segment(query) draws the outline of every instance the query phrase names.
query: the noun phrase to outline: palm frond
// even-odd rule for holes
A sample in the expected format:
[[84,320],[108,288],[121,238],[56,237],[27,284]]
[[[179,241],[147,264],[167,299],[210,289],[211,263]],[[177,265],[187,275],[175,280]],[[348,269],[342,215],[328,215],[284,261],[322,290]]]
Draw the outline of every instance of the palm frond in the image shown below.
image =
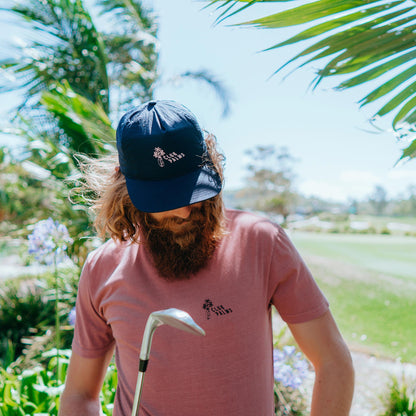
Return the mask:
[[[143,6],[142,2],[137,0],[98,0],[97,3],[102,9],[102,14],[111,14],[117,16],[117,20],[121,20],[133,27],[137,32],[137,29],[152,33],[155,37],[157,28],[154,18],[150,10]],[[126,30],[125,26],[120,29]]]
[[[375,115],[382,116],[391,115],[394,130],[416,123],[416,47],[416,5],[414,1],[404,0],[317,0],[311,1],[299,0],[287,0],[288,6],[282,11],[256,19],[238,23],[238,25],[272,29],[278,29],[297,26],[299,31],[287,39],[279,42],[265,50],[270,50],[284,47],[288,45],[300,45],[307,42],[307,46],[302,49],[275,71],[276,73],[297,62],[296,69],[317,62],[320,66],[316,73],[315,87],[323,80],[331,77],[341,79],[336,89],[342,90],[353,87],[366,85],[369,81],[380,80],[378,86],[368,92],[360,102],[361,107],[380,99],[381,104]],[[210,6],[216,4],[222,20],[262,1],[230,0],[221,2],[209,1]],[[406,157],[414,157],[414,152],[406,151]]]
[[13,86],[4,74],[0,79],[0,88],[4,88],[8,85],[12,88],[26,90],[26,98],[31,97],[43,90],[47,90],[51,86],[66,79],[74,89],[84,94],[94,102],[100,102],[108,112],[108,98],[109,84],[106,66],[107,62],[103,44],[101,37],[94,25],[90,15],[83,5],[82,0],[27,0],[21,3],[16,0],[7,12],[18,18],[22,27],[31,33],[31,38],[24,43],[14,48],[16,57],[9,57],[6,65],[0,68],[10,76],[17,75]]
[[159,75],[157,71],[159,44],[157,37],[157,24],[151,10],[145,7],[140,0],[98,0],[97,3],[101,10],[101,14],[112,22],[111,30],[103,30],[103,35],[109,60],[108,70],[114,86],[123,90],[122,94],[117,95],[123,99],[115,106],[121,109],[152,98],[155,83]]
[[220,80],[210,72],[207,70],[201,70],[197,71],[187,71],[175,76],[164,82],[176,82],[190,79],[205,83],[209,87],[212,89],[219,99],[222,104],[222,117],[226,117],[230,111],[230,92],[221,80]]
[[115,141],[115,132],[107,115],[103,108],[98,104],[92,102],[83,96],[76,93],[70,86],[67,81],[62,84],[58,84],[53,90],[42,93],[41,102],[45,107],[49,113],[53,114],[58,126],[68,138],[68,144],[71,149],[72,153],[83,153],[92,156],[96,156],[107,153],[109,150],[114,149]]

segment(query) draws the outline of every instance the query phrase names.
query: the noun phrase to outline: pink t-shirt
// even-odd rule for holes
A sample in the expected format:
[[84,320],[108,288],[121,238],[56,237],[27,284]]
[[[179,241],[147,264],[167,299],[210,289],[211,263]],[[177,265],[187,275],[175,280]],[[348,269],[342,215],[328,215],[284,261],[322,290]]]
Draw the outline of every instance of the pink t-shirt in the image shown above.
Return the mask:
[[79,284],[73,352],[85,357],[99,357],[115,343],[118,372],[118,387],[113,416],[130,416],[137,377],[141,340],[147,318],[151,312],[174,307],[187,311],[206,332],[206,337],[196,336],[164,325],[157,329],[153,339],[148,369],[145,376],[140,411],[140,416],[273,416],[273,382],[271,304],[275,305],[281,316],[287,323],[299,323],[317,318],[327,312],[328,304],[296,250],[282,229],[264,218],[244,212],[229,210],[227,214],[229,234],[222,240],[208,266],[190,280],[169,282],[158,276],[153,266],[148,252],[142,245],[109,241],[88,256]]

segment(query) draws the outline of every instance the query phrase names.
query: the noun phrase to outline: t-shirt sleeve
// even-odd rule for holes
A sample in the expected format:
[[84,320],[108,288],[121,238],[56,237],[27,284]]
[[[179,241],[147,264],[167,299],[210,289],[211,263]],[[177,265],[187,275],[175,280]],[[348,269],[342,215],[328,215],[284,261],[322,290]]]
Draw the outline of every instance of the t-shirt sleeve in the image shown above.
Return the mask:
[[275,242],[270,268],[270,287],[272,303],[276,308],[283,320],[288,323],[300,323],[309,321],[317,318],[323,315],[328,309],[329,305],[327,300],[321,291],[305,263],[285,232],[281,227],[276,226]]
[[81,274],[78,289],[76,305],[76,315],[74,332],[74,336],[72,344],[72,348],[75,353],[86,358],[96,358],[101,356],[112,347],[114,340],[111,328],[107,323],[104,317],[101,315],[92,298],[90,288],[92,279],[95,279],[87,259]]

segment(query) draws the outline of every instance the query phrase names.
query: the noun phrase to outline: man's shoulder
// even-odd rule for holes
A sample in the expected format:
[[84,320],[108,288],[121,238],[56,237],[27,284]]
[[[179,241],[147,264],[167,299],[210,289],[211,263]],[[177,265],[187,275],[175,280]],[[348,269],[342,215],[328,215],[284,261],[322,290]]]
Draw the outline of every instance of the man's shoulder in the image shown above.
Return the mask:
[[235,233],[239,232],[244,234],[248,233],[252,235],[257,234],[275,236],[281,232],[281,227],[262,214],[233,209],[228,209],[226,212],[226,216],[230,233]]
[[226,209],[226,216],[227,220],[231,227],[263,227],[269,229],[273,229],[280,228],[278,224],[275,223],[268,218],[262,214],[246,211],[234,209]]
[[122,242],[110,239],[104,243],[93,251],[88,254],[87,261],[89,267],[93,267],[98,264],[108,266],[112,264],[118,264],[123,256],[135,249],[136,243],[128,242],[126,241]]

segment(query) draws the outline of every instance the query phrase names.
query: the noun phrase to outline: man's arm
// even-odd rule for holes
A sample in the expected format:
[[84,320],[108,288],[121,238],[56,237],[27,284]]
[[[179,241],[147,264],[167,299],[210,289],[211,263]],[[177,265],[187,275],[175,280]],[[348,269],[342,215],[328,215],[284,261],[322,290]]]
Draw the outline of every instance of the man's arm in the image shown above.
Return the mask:
[[97,358],[85,358],[73,353],[72,354],[68,370],[65,384],[65,388],[60,400],[59,416],[72,416],[76,415],[85,416],[99,416],[101,409],[99,399],[99,395],[103,384],[107,369],[112,357],[114,349],[113,348],[101,357]]
[[350,410],[354,388],[354,371],[351,358],[350,353],[339,331],[330,311],[329,311],[319,318],[308,322],[297,324],[290,324],[289,327],[294,337],[300,348],[312,363],[315,370],[315,381],[312,400],[311,416],[347,416]]

